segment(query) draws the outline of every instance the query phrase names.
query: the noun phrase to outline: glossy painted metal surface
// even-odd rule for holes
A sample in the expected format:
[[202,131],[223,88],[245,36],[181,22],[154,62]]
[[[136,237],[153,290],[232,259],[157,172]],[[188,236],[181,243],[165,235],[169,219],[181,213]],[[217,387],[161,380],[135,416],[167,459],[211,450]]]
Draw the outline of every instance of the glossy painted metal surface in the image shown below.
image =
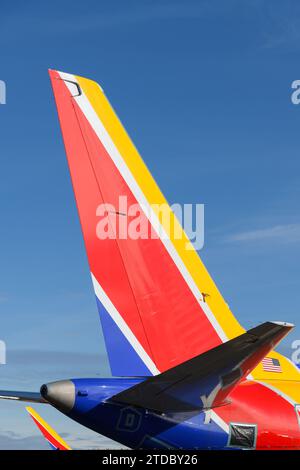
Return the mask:
[[117,404],[111,401],[110,397],[141,382],[141,379],[72,379],[76,392],[76,398],[73,409],[65,414],[76,421],[93,430],[132,448],[160,449],[167,448],[204,449],[229,449],[228,443],[229,423],[257,424],[256,449],[300,449],[300,431],[297,415],[293,407],[289,406],[288,402],[273,391],[254,381],[245,381],[236,387],[230,398],[230,403],[209,412],[196,412],[161,414],[153,413],[141,408]]
[[[199,302],[201,295],[200,290],[196,295],[178,268],[168,250],[160,238],[134,239],[128,237],[124,239],[97,239],[96,229],[99,219],[96,208],[103,203],[118,207],[120,197],[126,197],[128,206],[138,205],[143,213],[142,205],[145,201],[132,181],[128,169],[122,166],[121,158],[112,145],[99,121],[93,118],[92,111],[84,94],[73,99],[67,82],[55,76],[52,80],[77,203],[90,266],[93,276],[96,294],[99,302],[109,304],[105,309],[122,320],[126,325],[131,333],[129,340],[146,364],[152,373],[166,370],[221,343],[220,337]],[[118,345],[110,346],[110,335],[103,324],[109,354],[118,353]],[[119,371],[119,364],[116,359],[113,375],[128,375],[127,370]]]
[[[174,237],[162,220],[160,225],[156,212],[158,204],[166,204],[165,199],[116,115],[100,86],[94,81],[73,75],[55,71],[49,71],[63,135],[95,290],[113,375],[137,375],[156,374],[244,332],[232,314],[194,249],[186,249],[187,239],[181,228],[177,226],[177,232],[182,234],[181,238]],[[161,230],[168,235],[167,240],[145,241],[139,240],[134,243],[127,241],[96,240],[95,229],[97,223],[96,208],[101,201],[114,204],[119,195],[126,195],[131,202],[137,202],[151,208],[154,222],[154,229]],[[299,380],[299,371],[283,356],[273,351],[270,356],[280,360],[283,380]],[[259,364],[253,373],[253,377],[260,380],[272,380],[272,373],[266,373]],[[171,222],[178,226],[178,222],[169,208]],[[162,348],[160,338],[163,333],[165,346]],[[300,392],[292,397],[300,402]],[[210,294],[203,303],[203,292]],[[296,394],[292,386],[290,393]],[[174,337],[177,343],[174,348]]]
[[161,413],[182,412],[209,409],[219,407],[227,403],[232,390],[241,382],[246,379],[254,368],[292,329],[292,325],[279,325],[278,323],[266,322],[227,342],[158,375],[149,378],[142,383],[113,397],[114,401],[124,404],[136,406]]
[[[188,241],[174,215],[170,212],[171,221],[183,235],[176,239],[158,215],[156,206],[167,203],[98,84],[90,80],[62,72],[50,71],[50,75],[62,131],[100,316],[113,375],[128,376],[151,376],[166,371],[239,335],[244,332],[215,285],[195,250],[186,248]],[[74,407],[66,413],[77,421],[130,447],[227,448],[230,422],[255,424],[257,428],[256,448],[299,448],[299,425],[295,407],[300,401],[300,372],[288,359],[273,350],[267,356],[280,360],[280,373],[264,370],[260,362],[251,373],[251,380],[244,380],[231,391],[229,404],[214,408],[210,413],[211,421],[206,412],[175,415],[159,415],[144,409],[118,405],[108,400],[115,394],[143,379],[74,380],[75,390]],[[104,203],[118,208],[119,196],[127,197],[128,204],[137,204],[146,217],[150,216],[151,228],[158,234],[165,233],[166,237],[133,240],[120,238],[99,240],[95,229],[99,220],[96,207]],[[121,214],[110,214],[110,222]]]
[[33,421],[41,432],[46,440],[49,444],[52,450],[71,450],[70,446],[66,443],[48,423],[31,407],[25,407],[31,417]]

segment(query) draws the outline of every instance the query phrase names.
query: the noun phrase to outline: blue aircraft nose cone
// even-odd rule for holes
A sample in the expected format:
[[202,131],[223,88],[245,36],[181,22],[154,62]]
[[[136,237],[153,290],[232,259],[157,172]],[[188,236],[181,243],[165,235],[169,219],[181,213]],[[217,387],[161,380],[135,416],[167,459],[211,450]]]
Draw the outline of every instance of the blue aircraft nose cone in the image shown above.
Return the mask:
[[75,401],[75,387],[74,383],[70,380],[63,380],[42,385],[40,392],[43,398],[56,408],[65,413],[69,413],[73,409]]

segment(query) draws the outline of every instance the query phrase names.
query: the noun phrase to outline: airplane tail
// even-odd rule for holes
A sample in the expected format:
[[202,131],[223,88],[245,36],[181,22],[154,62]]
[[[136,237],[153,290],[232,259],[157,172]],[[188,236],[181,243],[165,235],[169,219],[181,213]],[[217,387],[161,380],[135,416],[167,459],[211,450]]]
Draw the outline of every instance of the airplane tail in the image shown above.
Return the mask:
[[33,421],[41,432],[49,444],[52,450],[71,450],[71,448],[57,433],[32,407],[26,407],[26,409]]
[[[94,287],[112,373],[117,376],[146,376],[161,373],[209,350],[243,333],[243,329],[233,315],[186,235],[116,115],[100,86],[95,82],[78,76],[50,70],[50,76],[58,112]],[[132,217],[132,208],[148,222],[152,236],[133,237],[121,235],[115,230]],[[163,205],[168,217],[162,218],[159,211]],[[120,201],[127,202],[120,210]],[[99,236],[99,225],[102,230]]]
[[291,331],[294,325],[277,322],[266,322],[229,341],[167,371],[159,375],[151,377],[113,396],[110,400],[131,406],[136,406],[160,413],[170,413],[206,410],[229,404],[229,395],[237,385],[245,379],[254,368],[266,355],[277,344]]

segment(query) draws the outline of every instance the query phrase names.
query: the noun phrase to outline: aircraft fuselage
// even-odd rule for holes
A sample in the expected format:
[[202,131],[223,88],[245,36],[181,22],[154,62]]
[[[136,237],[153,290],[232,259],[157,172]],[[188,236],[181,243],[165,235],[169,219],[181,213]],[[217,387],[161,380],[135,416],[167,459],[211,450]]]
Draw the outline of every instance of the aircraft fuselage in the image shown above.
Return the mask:
[[[239,433],[239,426],[248,426],[250,430],[250,440],[253,439],[253,449],[300,449],[300,432],[297,407],[269,386],[255,381],[247,380],[238,385],[231,394],[229,403],[211,410],[198,410],[182,413],[159,414],[149,410],[113,402],[111,398],[120,392],[141,382],[142,378],[113,378],[111,379],[74,379],[50,384],[47,391],[42,389],[42,394],[55,407],[77,422],[130,448],[159,449],[222,449],[243,448],[243,445],[234,445],[237,441],[232,436],[236,426]],[[243,444],[243,436],[238,444]],[[298,382],[293,385],[298,388]]]

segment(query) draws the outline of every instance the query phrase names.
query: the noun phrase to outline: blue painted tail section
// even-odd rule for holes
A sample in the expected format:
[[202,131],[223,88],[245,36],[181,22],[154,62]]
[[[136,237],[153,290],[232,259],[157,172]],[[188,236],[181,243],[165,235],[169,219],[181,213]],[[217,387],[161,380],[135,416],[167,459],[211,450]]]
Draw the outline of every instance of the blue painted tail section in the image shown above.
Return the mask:
[[124,376],[147,376],[152,375],[151,373],[124,335],[108,313],[104,306],[96,296],[97,305],[101,321],[103,331],[112,374],[114,375],[114,371],[118,371],[122,370]]
[[[143,409],[115,403],[109,400],[109,398],[124,390],[139,384],[142,379],[72,379],[76,392],[76,397],[73,409],[67,415],[81,424],[130,448],[161,449],[227,449],[228,434],[213,418],[209,424],[205,424],[205,412],[182,413],[172,416],[150,413]],[[79,394],[79,389],[87,392],[86,396]]]

